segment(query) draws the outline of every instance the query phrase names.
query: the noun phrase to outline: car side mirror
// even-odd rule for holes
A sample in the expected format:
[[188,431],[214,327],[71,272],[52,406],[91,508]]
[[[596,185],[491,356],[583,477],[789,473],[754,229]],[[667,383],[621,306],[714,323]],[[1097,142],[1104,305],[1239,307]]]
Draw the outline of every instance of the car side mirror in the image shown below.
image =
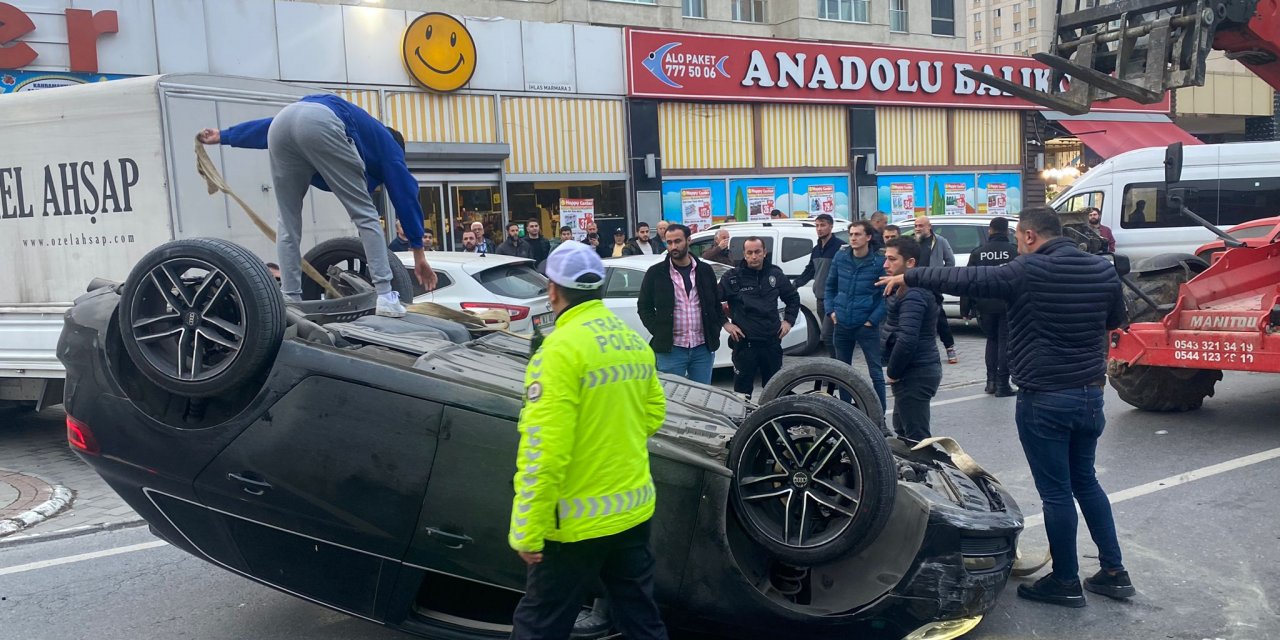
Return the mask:
[[1110,256],[1118,276],[1122,278],[1131,272],[1131,264],[1128,256],[1118,254],[1114,254]]
[[1166,153],[1164,162],[1165,180],[1166,185],[1170,185],[1179,182],[1183,164],[1183,146],[1181,142],[1176,142],[1169,145],[1166,149]]

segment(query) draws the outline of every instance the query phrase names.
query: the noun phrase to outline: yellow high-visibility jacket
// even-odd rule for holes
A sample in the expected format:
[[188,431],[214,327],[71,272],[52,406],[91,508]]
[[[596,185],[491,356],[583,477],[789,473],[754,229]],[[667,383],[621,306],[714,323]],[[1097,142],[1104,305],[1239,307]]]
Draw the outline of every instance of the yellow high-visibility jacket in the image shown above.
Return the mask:
[[665,397],[657,375],[654,353],[645,341],[598,300],[585,302],[566,310],[556,321],[555,328],[529,362],[525,378],[526,397],[519,421],[520,437],[509,543],[516,551],[541,552],[545,541],[573,542],[616,534],[649,520],[654,512],[656,494],[650,472],[647,439],[661,427],[665,418]]

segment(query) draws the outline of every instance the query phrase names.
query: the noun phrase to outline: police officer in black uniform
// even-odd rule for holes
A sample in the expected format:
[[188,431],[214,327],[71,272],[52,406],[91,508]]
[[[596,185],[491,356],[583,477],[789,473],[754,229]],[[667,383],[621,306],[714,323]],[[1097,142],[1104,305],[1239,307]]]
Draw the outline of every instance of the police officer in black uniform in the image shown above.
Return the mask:
[[[781,340],[793,327],[800,309],[800,297],[795,287],[780,268],[771,263],[762,238],[752,236],[743,245],[744,258],[737,266],[722,277],[719,283],[719,300],[728,303],[730,320],[724,327],[729,332],[735,370],[734,391],[750,397],[757,371],[763,387],[782,366]],[[784,318],[780,321],[777,307],[780,298],[785,304]]]
[[[966,297],[961,299],[961,313],[966,319],[977,314],[980,326],[986,337],[986,359],[987,381],[985,392],[1000,397],[1014,396],[1015,392],[1009,382],[1008,359],[1008,339],[1009,333],[1006,302],[1002,300],[985,298],[971,299]],[[968,266],[999,266],[1011,261],[1018,255],[1017,245],[1012,242],[1008,234],[1009,224],[1007,218],[997,217],[990,222],[988,230],[989,238],[986,243],[973,250],[968,261]]]

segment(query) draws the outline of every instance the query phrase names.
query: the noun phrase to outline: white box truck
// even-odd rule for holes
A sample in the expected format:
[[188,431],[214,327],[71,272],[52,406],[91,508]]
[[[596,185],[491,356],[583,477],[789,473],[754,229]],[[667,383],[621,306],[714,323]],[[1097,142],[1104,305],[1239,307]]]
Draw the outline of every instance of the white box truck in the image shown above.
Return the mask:
[[[203,127],[223,128],[246,120],[272,116],[284,106],[317,90],[278,82],[214,75],[170,74],[0,96],[0,300],[0,408],[32,408],[61,402],[64,372],[55,352],[64,312],[94,276],[123,281],[134,264],[149,250],[168,240],[191,237],[222,237],[244,245],[267,261],[275,262],[275,248],[235,203],[222,194],[211,196],[195,168],[194,135]],[[235,191],[272,225],[277,217],[267,152],[214,146],[207,151]],[[331,194],[312,189],[304,214],[304,251],[319,241],[356,233],[340,204]]]

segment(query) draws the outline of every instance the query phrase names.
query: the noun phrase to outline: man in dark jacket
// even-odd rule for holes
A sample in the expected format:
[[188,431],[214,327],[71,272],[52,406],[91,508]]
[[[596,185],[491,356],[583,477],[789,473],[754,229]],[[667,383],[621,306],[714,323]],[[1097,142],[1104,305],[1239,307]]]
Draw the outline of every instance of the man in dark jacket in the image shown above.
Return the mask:
[[[1007,397],[1016,394],[1009,384],[1008,359],[1008,319],[1006,302],[997,298],[973,298],[966,296],[960,300],[961,314],[966,319],[977,315],[981,329],[986,337],[986,348],[985,357],[987,380],[985,392],[1000,397]],[[989,224],[988,241],[971,252],[968,263],[968,267],[997,266],[1010,262],[1017,254],[1017,246],[1010,241],[1008,234],[1008,219],[996,216]]]
[[546,260],[550,253],[551,249],[551,245],[547,238],[542,237],[540,223],[538,220],[529,220],[526,224],[526,235],[525,242],[529,245],[530,251],[530,257],[537,263],[541,263]]
[[[942,378],[941,363],[936,341],[936,317],[941,309],[932,293],[916,287],[903,287],[900,291],[886,299],[886,317],[881,334],[882,349],[887,381],[891,386],[896,402],[891,424],[899,437],[918,442],[930,437],[930,403],[937,391]],[[914,239],[901,237],[886,241],[885,257],[885,274],[892,276],[901,275],[916,267],[920,252],[919,246]]]
[[628,241],[622,255],[648,255],[661,254],[662,250],[662,244],[657,238],[651,237],[650,225],[646,222],[640,222],[637,226],[637,236]]
[[883,211],[875,211],[869,218],[873,228],[873,234],[871,242],[871,249],[875,252],[883,252],[886,245],[886,240],[884,236],[884,232],[888,224],[889,218]]
[[[719,284],[719,299],[728,303],[731,321],[724,327],[730,335],[735,373],[734,391],[750,397],[758,370],[762,388],[781,367],[783,357],[781,342],[794,325],[800,306],[800,295],[781,269],[770,262],[763,239],[754,236],[746,239],[743,246],[744,260],[722,277]],[[779,298],[785,303],[784,319],[779,319],[777,309]]]
[[706,261],[716,262],[729,266],[733,266],[731,255],[730,235],[727,229],[721,228],[716,231],[711,246],[707,247],[703,252],[701,258]]
[[[926,216],[918,216],[913,221],[915,237],[921,248],[920,267],[955,267],[954,253],[947,239],[935,233],[932,229],[931,220]],[[958,355],[955,349],[955,342],[945,312],[939,314],[937,332],[946,350],[948,364],[958,364]],[[936,297],[940,307],[943,299],[940,293]]]
[[1096,479],[1094,465],[1097,442],[1104,428],[1103,387],[1106,379],[1107,334],[1127,320],[1121,284],[1113,266],[1105,259],[1085,253],[1061,235],[1061,224],[1055,210],[1039,206],[1022,212],[1016,230],[1020,256],[1002,266],[959,269],[918,268],[880,281],[890,295],[904,284],[956,295],[1003,299],[1009,304],[1009,367],[1019,388],[1015,422],[1043,508],[1045,525],[1053,561],[1053,572],[1032,585],[1019,585],[1019,597],[1071,607],[1084,606],[1076,548],[1077,519],[1074,501],[1078,504],[1100,556],[1101,571],[1085,580],[1084,589],[1114,598],[1127,598],[1136,593],[1122,562],[1110,501]]
[[507,225],[507,238],[497,248],[494,252],[499,255],[503,255],[527,258],[531,257],[531,249],[528,243],[519,237],[519,224],[512,222]]
[[651,335],[650,345],[655,352],[657,368],[663,372],[682,376],[704,384],[710,384],[715,352],[719,347],[720,331],[728,323],[719,300],[715,274],[709,265],[693,258],[688,249],[689,228],[681,224],[671,224],[666,232],[667,258],[648,269],[642,281],[637,306],[641,321]]
[[627,246],[627,242],[625,230],[620,227],[614,230],[612,243],[607,243],[602,240],[596,248],[597,254],[603,259],[621,257],[626,255],[625,250]]
[[834,220],[829,214],[821,214],[815,217],[815,223],[818,239],[811,252],[810,261],[795,283],[796,288],[812,282],[816,301],[816,309],[821,329],[820,338],[830,357],[835,357],[834,344],[831,337],[833,324],[824,307],[826,281],[831,262],[838,250],[846,244],[832,234]]
[[837,359],[851,364],[854,348],[860,346],[866,361],[869,373],[882,408],[886,405],[886,393],[880,348],[879,325],[885,314],[883,293],[875,283],[883,274],[884,257],[870,250],[873,228],[868,221],[860,220],[849,225],[849,244],[838,251],[832,262],[825,286],[826,311],[834,324],[833,339]]

